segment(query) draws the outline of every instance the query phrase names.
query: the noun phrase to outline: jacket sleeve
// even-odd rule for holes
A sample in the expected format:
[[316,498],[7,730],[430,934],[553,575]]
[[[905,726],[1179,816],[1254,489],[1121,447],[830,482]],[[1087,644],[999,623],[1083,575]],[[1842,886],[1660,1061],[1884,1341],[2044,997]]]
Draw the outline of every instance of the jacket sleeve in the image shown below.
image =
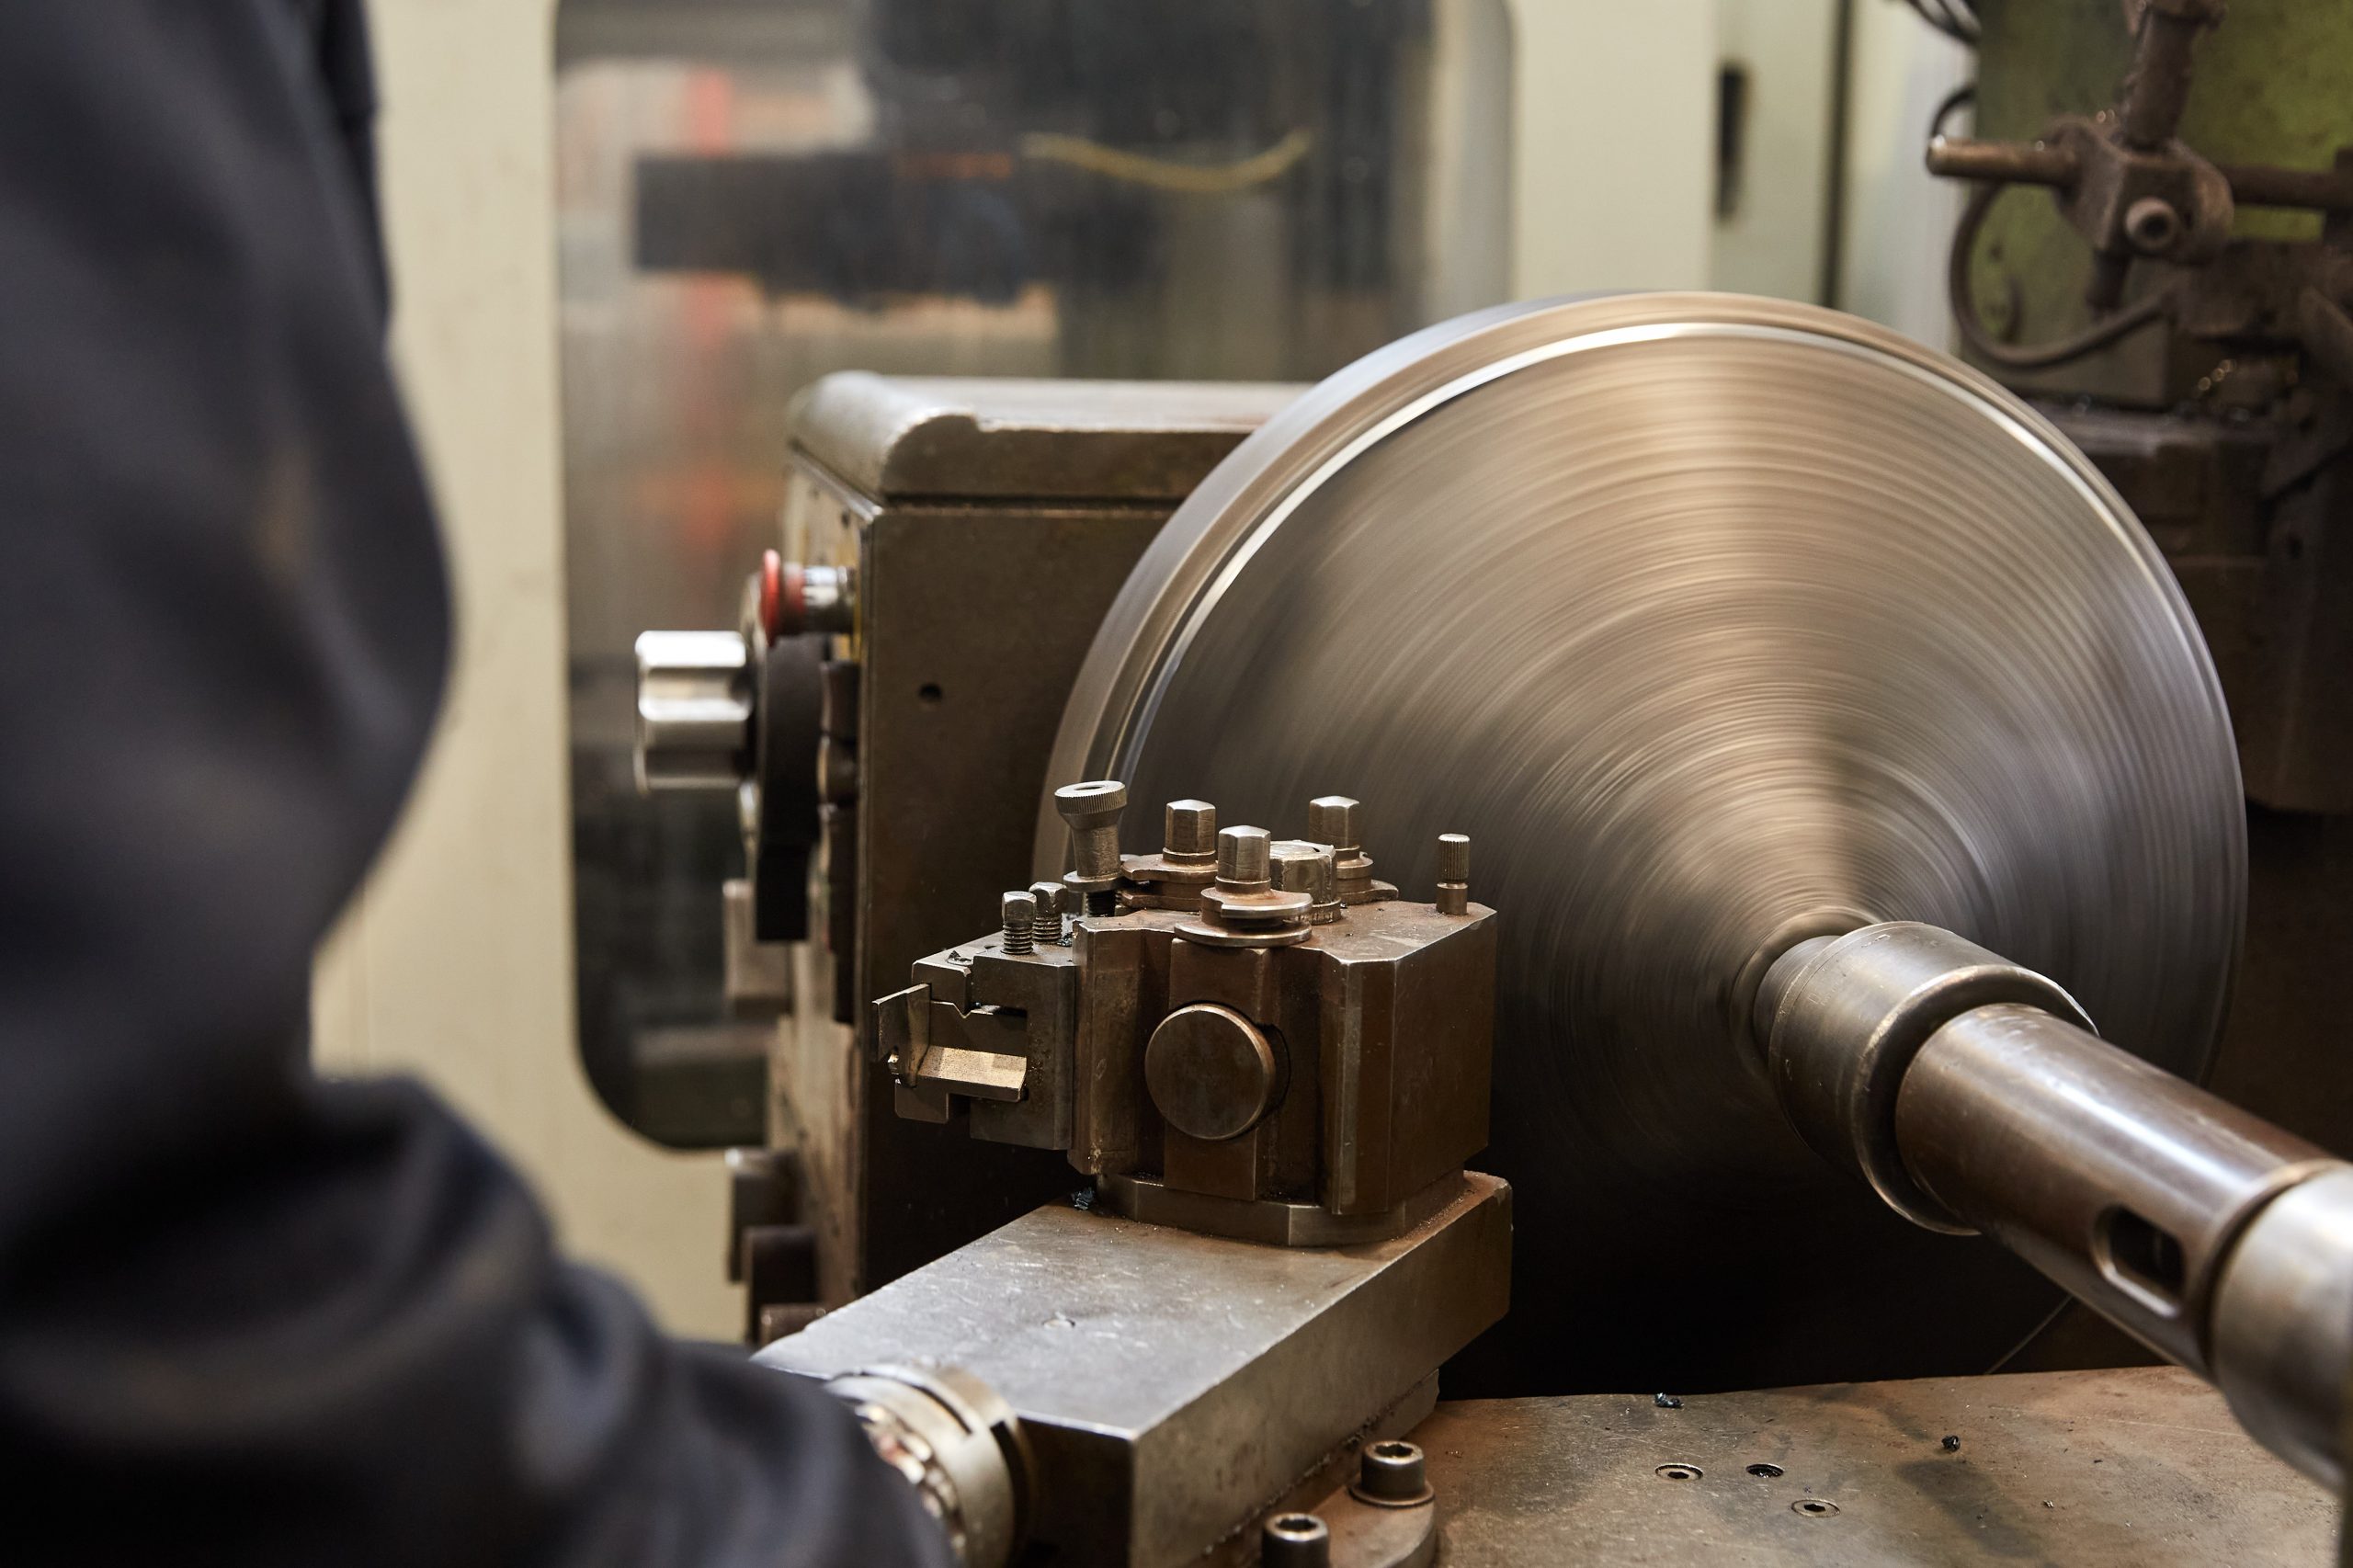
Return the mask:
[[449,633],[431,514],[381,347],[369,207],[312,25],[290,0],[50,0],[0,6],[0,1452],[11,1562],[278,1564],[944,1564],[944,1540],[832,1400],[722,1351],[665,1341],[623,1290],[552,1256],[547,1224],[517,1177],[432,1098],[404,1084],[322,1085],[308,1071],[304,1019],[312,950],[388,831],[429,730]]

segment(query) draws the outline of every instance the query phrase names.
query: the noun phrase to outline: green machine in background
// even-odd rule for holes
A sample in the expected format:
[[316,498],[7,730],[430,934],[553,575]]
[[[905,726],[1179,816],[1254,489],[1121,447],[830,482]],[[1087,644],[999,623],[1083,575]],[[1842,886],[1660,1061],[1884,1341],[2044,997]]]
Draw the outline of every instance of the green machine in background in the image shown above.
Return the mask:
[[2163,548],[2202,623],[2232,711],[2250,807],[2251,880],[2245,966],[2216,1074],[2216,1088],[2326,1143],[2353,1136],[2353,1086],[2341,1068],[2342,1025],[2329,982],[2353,949],[2353,6],[2320,0],[1976,0],[1976,140],[1933,140],[1928,167],[1975,185],[1950,256],[1955,316],[1965,355],[2041,405],[2116,484]]
[[[2174,138],[2221,170],[2242,175],[2272,170],[2333,175],[2339,148],[2353,148],[2353,8],[2286,0],[2146,6],[2110,0],[1981,0],[1975,113],[1980,135],[2013,144],[2040,142],[2063,117],[2111,114],[2133,64],[2138,16],[2181,17],[2188,30],[2190,75]],[[2080,333],[2097,318],[2084,298],[2091,267],[2083,234],[2052,201],[2018,198],[2000,201],[1985,219],[1972,273],[1973,303],[1987,328],[2009,343],[2040,343]],[[2199,387],[2218,363],[2214,345],[2183,333],[2145,332],[2070,364],[2035,383],[2158,407],[2219,389]],[[2353,194],[2353,183],[2331,180],[2295,190],[2296,181],[2271,181],[2317,201],[2311,206],[2278,207],[2253,202],[2235,182],[2226,234],[2234,241],[2310,245],[2322,239],[2327,203]],[[2136,298],[2162,285],[2146,275],[2134,279]]]

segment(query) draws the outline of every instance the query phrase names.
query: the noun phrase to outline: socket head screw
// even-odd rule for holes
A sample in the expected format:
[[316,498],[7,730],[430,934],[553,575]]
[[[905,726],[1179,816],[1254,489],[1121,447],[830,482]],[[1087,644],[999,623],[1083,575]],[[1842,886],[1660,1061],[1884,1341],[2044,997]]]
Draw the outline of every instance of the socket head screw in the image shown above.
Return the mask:
[[1118,881],[1121,865],[1119,848],[1119,822],[1128,803],[1128,788],[1119,780],[1095,780],[1065,786],[1055,791],[1056,807],[1070,829],[1073,869],[1064,879],[1069,885],[1089,892],[1112,889]]

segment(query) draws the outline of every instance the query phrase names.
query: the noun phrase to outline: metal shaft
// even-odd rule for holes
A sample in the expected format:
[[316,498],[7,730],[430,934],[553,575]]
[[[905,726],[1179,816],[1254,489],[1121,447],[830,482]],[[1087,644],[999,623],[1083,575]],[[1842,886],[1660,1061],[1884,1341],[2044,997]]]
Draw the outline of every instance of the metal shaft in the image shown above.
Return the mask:
[[2125,141],[2135,149],[2153,150],[2163,146],[2175,134],[2186,108],[2192,82],[2192,48],[2200,31],[2219,18],[2220,6],[2170,0],[2146,6],[2143,12],[2132,61],[2124,86],[2119,115]]
[[1984,1233],[2168,1358],[2216,1382],[2254,1436],[2313,1478],[2340,1486],[2346,1386],[2353,1367],[2353,1166],[2115,1047],[2060,1015],[2073,1005],[2054,984],[1933,926],[1886,924],[1796,945],[1769,969],[1756,1002],[1769,1064],[1784,1108],[1814,1147],[1862,1174],[1897,1210],[1931,1228]]

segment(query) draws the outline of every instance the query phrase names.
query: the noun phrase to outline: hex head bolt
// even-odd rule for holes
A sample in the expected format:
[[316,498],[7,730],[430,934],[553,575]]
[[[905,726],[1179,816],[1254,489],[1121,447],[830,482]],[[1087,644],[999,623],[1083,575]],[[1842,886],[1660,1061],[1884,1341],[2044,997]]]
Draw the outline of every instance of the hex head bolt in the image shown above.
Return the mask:
[[1355,798],[1334,795],[1315,798],[1308,804],[1306,838],[1313,842],[1330,845],[1334,849],[1337,885],[1343,903],[1362,902],[1371,892],[1373,861],[1361,849],[1361,805]]
[[1271,852],[1273,886],[1279,891],[1308,893],[1313,901],[1307,917],[1310,924],[1322,925],[1337,921],[1345,911],[1338,896],[1335,855],[1330,846],[1304,841],[1287,841],[1273,846]]
[[1216,807],[1208,801],[1187,799],[1168,802],[1165,809],[1163,859],[1176,864],[1207,864],[1217,858],[1218,840]]
[[1252,826],[1237,826],[1221,830],[1217,836],[1217,885],[1232,892],[1261,892],[1271,884],[1271,839],[1267,830]]

